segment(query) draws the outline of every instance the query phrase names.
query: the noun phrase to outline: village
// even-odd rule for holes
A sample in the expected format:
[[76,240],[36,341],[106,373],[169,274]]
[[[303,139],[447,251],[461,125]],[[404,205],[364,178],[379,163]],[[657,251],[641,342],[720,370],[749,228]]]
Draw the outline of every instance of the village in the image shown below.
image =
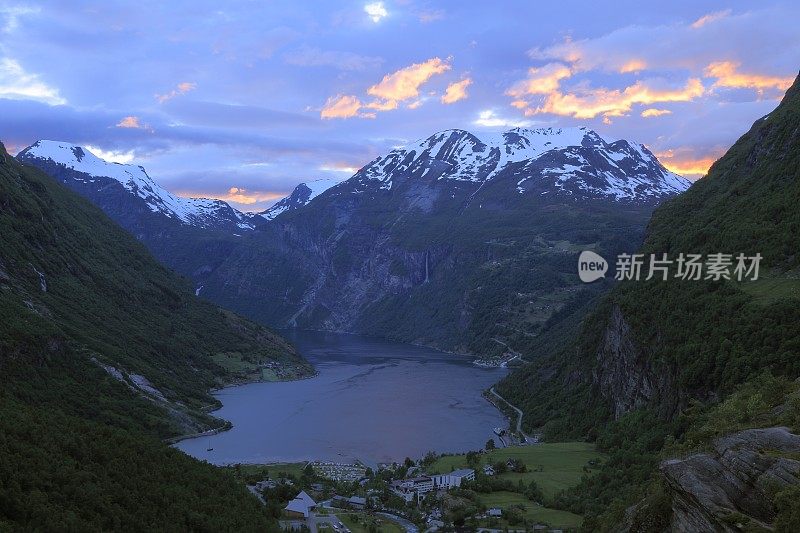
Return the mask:
[[549,532],[577,530],[581,517],[566,510],[550,507],[558,492],[571,484],[576,485],[581,478],[599,465],[604,458],[588,443],[550,443],[499,448],[491,438],[483,449],[456,455],[430,453],[418,461],[408,458],[402,463],[383,464],[371,467],[356,463],[315,462],[266,465],[237,465],[230,468],[265,505],[269,514],[278,519],[284,531],[356,533],[369,532],[406,533],[446,531],[474,531],[478,532],[535,531]]

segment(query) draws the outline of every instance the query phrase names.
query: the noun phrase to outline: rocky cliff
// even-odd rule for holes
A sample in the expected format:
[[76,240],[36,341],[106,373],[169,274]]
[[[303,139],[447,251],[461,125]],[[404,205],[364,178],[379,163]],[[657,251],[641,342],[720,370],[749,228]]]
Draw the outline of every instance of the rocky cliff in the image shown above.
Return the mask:
[[671,531],[683,533],[702,531],[731,533],[744,530],[771,529],[776,513],[773,502],[775,494],[786,487],[800,483],[800,436],[791,433],[784,427],[746,430],[715,440],[710,451],[692,455],[683,459],[671,459],[661,463],[660,469],[672,500]]
[[678,410],[684,396],[678,389],[675,379],[675,370],[668,365],[655,361],[652,356],[652,347],[645,346],[637,340],[619,305],[614,305],[610,315],[596,357],[596,364],[592,371],[592,383],[611,407],[614,418],[618,419],[625,414],[634,410],[658,405],[661,412],[665,417],[672,417]]

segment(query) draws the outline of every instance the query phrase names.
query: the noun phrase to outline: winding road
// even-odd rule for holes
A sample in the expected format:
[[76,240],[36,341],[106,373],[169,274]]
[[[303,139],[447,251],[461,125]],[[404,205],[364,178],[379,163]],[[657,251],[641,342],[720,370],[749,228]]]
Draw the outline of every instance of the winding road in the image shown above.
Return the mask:
[[517,407],[513,405],[500,395],[496,392],[494,386],[490,388],[490,393],[503,402],[516,412],[518,415],[517,419],[516,432],[524,437],[527,444],[528,443],[535,442],[536,440],[525,433],[522,429],[522,422],[523,414],[522,410]]

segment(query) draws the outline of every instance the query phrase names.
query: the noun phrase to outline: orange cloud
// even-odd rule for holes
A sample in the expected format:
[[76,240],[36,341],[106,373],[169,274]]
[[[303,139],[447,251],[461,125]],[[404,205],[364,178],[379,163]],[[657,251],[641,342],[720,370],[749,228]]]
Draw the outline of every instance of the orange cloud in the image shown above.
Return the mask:
[[176,97],[177,96],[185,94],[190,91],[196,89],[197,85],[192,82],[180,82],[176,87],[176,88],[165,94],[156,94],[155,97],[159,103],[162,103]]
[[206,194],[191,194],[190,196],[198,196],[219,198],[226,201],[248,205],[280,199],[284,196],[283,194],[264,191],[250,191],[246,189],[237,187],[231,187],[226,194],[219,195],[204,193]]
[[[420,87],[435,75],[451,70],[450,58],[445,60],[435,57],[422,63],[413,64],[390,74],[385,75],[380,82],[368,88],[367,94],[376,98],[369,103],[363,103],[358,97],[349,95],[338,95],[328,98],[321,111],[321,119],[358,117],[363,118],[375,118],[375,111],[387,111],[397,109],[402,101],[415,100],[406,107],[414,109],[420,105],[419,95]],[[364,113],[364,109],[373,111]]]
[[647,65],[645,61],[637,59],[633,59],[628,61],[622,65],[619,69],[619,73],[627,73],[638,72],[645,69]]
[[472,80],[470,78],[466,78],[458,82],[451,83],[447,88],[444,95],[441,98],[442,103],[447,104],[451,104],[467,98],[467,88],[472,84]]
[[133,116],[126,116],[116,124],[116,127],[122,128],[145,129],[149,129],[147,125],[140,123],[139,117]]
[[741,63],[730,61],[722,61],[709,64],[703,72],[707,77],[718,78],[713,87],[740,88],[749,88],[754,89],[761,93],[766,89],[776,89],[781,91],[785,91],[790,87],[794,80],[792,77],[782,77],[742,73],[738,71]]
[[661,116],[665,115],[672,114],[672,111],[664,109],[649,108],[642,111],[641,116],[644,118],[648,118]]
[[378,111],[387,111],[396,109],[398,106],[398,102],[395,100],[390,100],[382,101],[376,100],[365,105],[364,107]]
[[730,15],[732,11],[729,9],[721,11],[715,12],[705,15],[694,22],[691,26],[692,28],[697,29],[716,21],[724,18]]
[[399,70],[391,74],[387,74],[379,83],[372,86],[367,90],[368,94],[384,100],[401,101],[419,97],[419,87],[429,80],[432,76],[443,73],[451,69],[449,61],[435,57],[422,63],[417,63]]
[[606,118],[616,116],[622,116],[630,112],[634,105],[667,102],[686,102],[703,95],[705,90],[700,80],[694,78],[688,80],[685,86],[679,89],[660,89],[652,87],[641,81],[622,90],[611,90],[603,88],[594,89],[581,87],[571,94],[565,94],[557,90],[547,94],[543,103],[535,108],[528,107],[525,112],[527,116],[544,113],[548,113],[584,119],[594,118],[600,115]]
[[359,116],[365,116],[359,112],[363,106],[361,102],[356,96],[348,95],[337,95],[328,98],[321,111],[321,118],[325,119],[340,118],[347,118]]
[[530,95],[537,95],[553,93],[559,89],[561,80],[572,76],[572,72],[570,68],[560,63],[551,63],[539,68],[530,68],[526,79],[518,82],[505,92],[518,100]]
[[713,150],[712,153],[699,156],[695,154],[693,150],[687,149],[678,149],[659,152],[655,154],[661,163],[669,170],[678,174],[696,179],[705,175],[713,163],[724,153],[724,149]]

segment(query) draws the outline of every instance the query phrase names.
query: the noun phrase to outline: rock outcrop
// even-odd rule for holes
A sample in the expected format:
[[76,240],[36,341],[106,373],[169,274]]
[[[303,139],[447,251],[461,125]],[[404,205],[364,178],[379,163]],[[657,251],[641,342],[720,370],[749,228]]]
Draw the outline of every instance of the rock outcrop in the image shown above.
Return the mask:
[[660,469],[672,498],[672,513],[671,530],[677,532],[695,532],[700,531],[729,532],[740,531],[745,527],[757,527],[770,528],[775,516],[772,499],[777,490],[800,483],[800,436],[792,434],[785,426],[761,429],[750,429],[714,440],[712,451],[695,454],[683,459],[673,459],[662,462]]
[[602,396],[608,401],[616,419],[633,410],[657,404],[659,409],[665,417],[669,418],[678,410],[680,402],[679,395],[674,385],[673,370],[654,361],[649,351],[635,340],[630,324],[626,320],[620,307],[615,305],[612,310],[599,347],[596,354],[597,364],[593,371],[592,380]]

